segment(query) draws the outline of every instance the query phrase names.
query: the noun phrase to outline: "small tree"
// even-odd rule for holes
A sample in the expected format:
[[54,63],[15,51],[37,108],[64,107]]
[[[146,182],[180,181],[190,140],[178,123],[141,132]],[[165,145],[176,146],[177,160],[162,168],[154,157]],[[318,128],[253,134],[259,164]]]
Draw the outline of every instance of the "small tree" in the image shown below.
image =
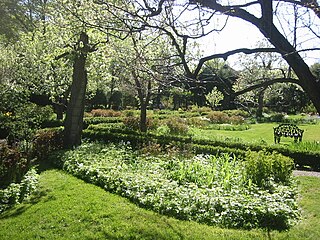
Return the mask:
[[224,97],[223,93],[218,90],[217,87],[214,87],[212,91],[207,94],[206,97],[208,103],[212,109],[214,109],[221,105],[220,103],[224,98]]

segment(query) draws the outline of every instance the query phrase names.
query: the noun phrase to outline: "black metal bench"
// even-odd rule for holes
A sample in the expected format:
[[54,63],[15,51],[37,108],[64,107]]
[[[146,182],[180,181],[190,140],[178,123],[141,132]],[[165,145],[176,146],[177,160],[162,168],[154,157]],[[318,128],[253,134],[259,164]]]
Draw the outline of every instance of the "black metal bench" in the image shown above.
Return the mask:
[[275,143],[280,143],[281,136],[282,137],[289,137],[294,138],[294,142],[296,142],[299,140],[300,143],[302,140],[304,130],[298,128],[296,125],[292,124],[281,124],[277,127],[274,127],[274,139]]

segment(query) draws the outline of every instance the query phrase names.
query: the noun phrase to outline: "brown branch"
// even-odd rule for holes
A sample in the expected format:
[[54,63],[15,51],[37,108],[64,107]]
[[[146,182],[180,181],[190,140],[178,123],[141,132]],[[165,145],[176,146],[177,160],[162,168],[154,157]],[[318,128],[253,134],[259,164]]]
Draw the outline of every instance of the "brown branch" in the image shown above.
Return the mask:
[[278,52],[276,48],[257,48],[253,49],[243,48],[239,48],[241,49],[237,49],[229,51],[224,53],[216,54],[211,55],[200,59],[198,64],[197,67],[194,72],[194,76],[197,77],[201,69],[205,62],[215,59],[220,58],[224,58],[222,59],[227,60],[228,57],[235,54],[242,53],[247,54],[251,54],[261,52]]
[[238,96],[256,89],[264,87],[267,87],[276,83],[293,83],[299,85],[300,85],[300,81],[296,79],[290,78],[278,78],[274,79],[268,80],[267,81],[250,86],[244,89],[234,93],[235,96]]

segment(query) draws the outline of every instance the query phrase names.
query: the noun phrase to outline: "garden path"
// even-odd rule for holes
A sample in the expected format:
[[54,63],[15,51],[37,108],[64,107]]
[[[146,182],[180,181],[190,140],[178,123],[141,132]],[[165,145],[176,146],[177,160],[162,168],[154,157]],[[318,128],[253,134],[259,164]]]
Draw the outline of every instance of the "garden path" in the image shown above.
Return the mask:
[[294,176],[309,176],[320,177],[320,172],[308,171],[294,170],[293,173]]

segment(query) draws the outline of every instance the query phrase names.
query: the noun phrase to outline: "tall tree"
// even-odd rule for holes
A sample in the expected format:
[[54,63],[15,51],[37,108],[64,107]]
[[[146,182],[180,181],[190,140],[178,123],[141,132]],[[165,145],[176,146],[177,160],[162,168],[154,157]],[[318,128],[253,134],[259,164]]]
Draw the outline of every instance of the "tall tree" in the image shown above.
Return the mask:
[[64,138],[64,146],[67,148],[71,148],[77,146],[81,144],[81,138],[83,126],[84,105],[86,89],[88,80],[87,76],[86,65],[87,54],[95,50],[89,43],[89,38],[86,32],[82,32],[73,52],[74,58],[72,81],[71,92],[70,100],[68,104],[66,117],[65,121]]

